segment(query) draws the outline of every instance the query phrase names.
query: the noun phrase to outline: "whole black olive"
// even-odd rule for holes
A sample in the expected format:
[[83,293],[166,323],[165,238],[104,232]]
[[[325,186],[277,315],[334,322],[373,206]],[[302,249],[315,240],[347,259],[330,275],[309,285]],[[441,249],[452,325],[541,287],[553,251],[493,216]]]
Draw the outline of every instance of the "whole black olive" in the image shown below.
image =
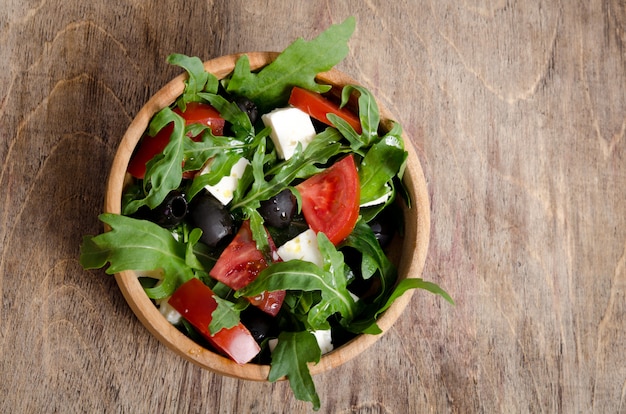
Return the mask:
[[258,109],[255,103],[249,99],[245,97],[241,96],[236,96],[233,101],[240,108],[242,112],[245,112],[248,116],[250,120],[251,124],[255,124],[258,118]]
[[275,330],[275,322],[273,317],[254,306],[250,306],[240,313],[240,317],[241,321],[246,327],[257,342],[260,343],[271,333]]
[[296,211],[297,205],[296,198],[290,190],[285,189],[273,197],[260,203],[259,212],[267,225],[279,228],[286,228],[290,223]]
[[199,240],[210,247],[215,247],[228,241],[235,233],[236,229],[234,220],[230,212],[214,196],[207,192],[203,192],[195,197],[190,206],[190,220],[192,225],[201,229],[203,233]]
[[165,228],[171,228],[177,225],[184,219],[187,214],[188,209],[188,205],[184,195],[180,191],[174,190],[169,193],[161,204],[146,214],[148,219]]

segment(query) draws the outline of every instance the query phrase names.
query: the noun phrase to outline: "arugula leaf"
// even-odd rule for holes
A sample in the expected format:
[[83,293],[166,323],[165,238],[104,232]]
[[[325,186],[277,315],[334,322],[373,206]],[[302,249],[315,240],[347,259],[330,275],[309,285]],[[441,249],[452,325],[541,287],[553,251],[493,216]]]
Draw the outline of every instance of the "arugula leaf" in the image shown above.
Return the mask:
[[235,137],[246,141],[255,136],[255,131],[250,119],[246,113],[242,111],[236,103],[230,102],[220,95],[205,93],[199,93],[198,95],[207,101],[219,112],[220,116],[231,124],[231,131],[235,132]]
[[253,282],[236,292],[234,296],[255,296],[265,291],[288,290],[321,291],[321,300],[310,308],[307,319],[310,329],[329,329],[328,317],[336,313],[342,315],[342,323],[349,323],[357,313],[358,306],[346,288],[347,282],[344,268],[343,255],[337,251],[326,235],[321,232],[317,234],[317,239],[324,263],[322,268],[312,263],[300,260],[293,260],[275,263],[263,270]]
[[337,115],[332,113],[326,114],[327,118],[335,127],[343,137],[347,139],[350,144],[350,148],[355,154],[363,155],[363,152],[359,150],[363,145],[360,136],[348,122],[342,118]]
[[359,219],[356,224],[352,232],[344,241],[341,245],[352,247],[362,253],[363,259],[362,261],[361,272],[364,279],[368,279],[378,271],[381,275],[382,291],[384,291],[396,281],[397,275],[395,267],[387,257],[382,249],[371,228],[363,219]]
[[159,299],[163,299],[172,295],[177,288],[181,283],[172,277],[167,277],[159,281],[154,287],[144,287],[144,290],[149,298],[157,300]]
[[[230,174],[232,167],[242,158],[249,159],[250,153],[255,152],[260,145],[262,150],[265,150],[264,140],[269,134],[270,128],[265,128],[258,133],[250,142],[244,142],[228,137],[215,137],[208,130],[206,133],[210,138],[204,138],[200,143],[189,140],[189,150],[185,152],[185,156],[193,157],[195,156],[205,160],[203,164],[191,170],[198,170],[204,166],[210,157],[210,170],[208,173],[196,174],[186,192],[189,200],[190,200],[207,185],[215,185],[224,177]],[[251,168],[247,167],[238,183],[238,187],[234,195],[235,200],[240,198],[252,183]],[[192,166],[197,165],[196,161],[188,164]],[[192,151],[196,152],[196,156]]]
[[396,200],[395,180],[391,180],[384,188],[388,190],[387,200],[378,204],[373,205],[365,207],[361,205],[360,211],[361,217],[367,224]]
[[346,85],[342,91],[342,99],[341,106],[344,106],[347,102],[354,89],[359,92],[358,104],[359,110],[359,116],[362,128],[361,140],[364,146],[368,146],[375,142],[378,137],[378,130],[380,119],[379,109],[375,99],[369,90],[359,85]]
[[435,294],[442,296],[445,300],[454,305],[454,302],[447,292],[434,283],[426,281],[420,278],[408,278],[400,281],[389,295],[385,303],[368,316],[353,322],[348,328],[351,332],[369,334],[379,334],[383,332],[376,323],[376,319],[393,304],[393,302],[407,291],[413,289],[423,289]]
[[246,212],[247,219],[249,219],[250,227],[253,239],[256,243],[257,249],[265,255],[269,259],[267,263],[271,263],[274,260],[271,256],[271,249],[269,241],[269,235],[267,231],[263,225],[263,218],[257,210],[250,210]]
[[235,303],[233,303],[214,294],[213,297],[217,303],[217,308],[211,313],[211,321],[209,325],[209,331],[211,335],[214,335],[221,330],[231,328],[239,324],[240,320],[240,312]]
[[[260,201],[265,200],[285,189],[297,178],[305,178],[303,172],[310,172],[309,167],[316,164],[325,164],[332,156],[336,155],[342,151],[342,145],[337,141],[341,138],[335,130],[329,128],[319,134],[312,140],[303,152],[299,144],[294,154],[290,159],[278,164],[266,173],[264,170],[265,160],[265,145],[259,145],[252,161],[252,165],[254,180],[251,188],[243,198],[233,199],[231,209],[244,208],[257,209]],[[266,176],[272,177],[266,182]]]
[[161,154],[156,155],[152,160],[147,163],[147,168],[144,179],[144,193],[148,194],[143,198],[130,201],[122,212],[125,215],[130,215],[136,212],[140,207],[145,205],[152,209],[158,206],[166,197],[169,192],[179,187],[182,180],[182,165],[184,157],[185,121],[181,116],[172,111],[169,107],[165,107],[155,115],[150,124],[149,135],[154,136],[160,130],[170,123],[174,123],[173,131],[169,142]]
[[[219,253],[215,249],[211,248],[206,245],[202,243],[198,243],[193,246],[193,252],[196,258],[201,265],[203,269],[211,269],[214,265],[219,257]],[[203,279],[203,281],[207,281]]]
[[185,159],[185,165],[182,171],[196,171],[202,169],[210,159],[210,172],[209,177],[205,178],[207,184],[215,185],[224,176],[229,174],[232,167],[241,158],[243,153],[247,147],[247,145],[231,138],[213,136],[207,131],[203,136],[201,141],[186,140]]
[[359,170],[360,190],[360,203],[363,204],[378,199],[391,191],[388,183],[397,175],[403,165],[406,161],[408,154],[404,149],[403,142],[399,136],[388,134],[371,147],[361,162]]
[[423,289],[442,297],[452,305],[455,305],[454,301],[447,292],[436,284],[432,282],[425,281],[420,278],[407,278],[400,281],[384,305],[380,308],[376,314],[378,316],[389,308],[396,299],[402,295],[408,290],[413,289]]
[[196,255],[195,247],[197,244],[202,234],[202,230],[198,228],[193,228],[189,234],[187,239],[184,241],[186,246],[185,257],[185,261],[190,268],[195,269],[204,269],[204,267]]
[[231,210],[241,209],[244,210],[252,210],[256,209],[260,206],[260,202],[265,195],[262,190],[263,186],[267,185],[265,179],[264,166],[267,160],[266,149],[266,138],[262,138],[255,150],[252,157],[251,164],[252,178],[251,176],[252,184],[250,189],[244,196],[244,193],[240,191],[235,192],[231,205]]
[[308,314],[311,308],[321,300],[321,295],[320,291],[286,291],[285,299],[283,302],[283,306],[289,319],[289,324],[287,330],[304,330],[309,327],[308,320]]
[[342,90],[342,98],[340,108],[346,105],[353,91],[357,91],[359,94],[358,102],[359,112],[359,117],[362,128],[361,134],[358,134],[350,124],[336,114],[327,113],[327,118],[350,143],[350,147],[354,152],[359,153],[362,147],[366,148],[370,146],[379,139],[378,132],[380,117],[378,106],[375,99],[369,90],[359,85],[345,85]]
[[221,282],[217,281],[216,280],[209,277],[211,282],[212,282],[212,286],[209,286],[212,290],[214,294],[222,298],[226,299],[232,297],[234,290]]
[[94,242],[95,236],[88,235],[83,237],[82,243],[80,249],[80,257],[79,262],[84,269],[97,269],[103,267],[109,259],[110,249],[105,247],[100,247],[98,243]]
[[99,215],[100,220],[109,226],[111,230],[96,236],[85,236],[81,248],[80,264],[86,269],[95,269],[104,267],[106,263],[110,263],[105,273],[112,274],[126,270],[145,271],[149,270],[162,269],[164,274],[161,284],[146,290],[150,298],[159,299],[171,295],[178,285],[194,277],[194,273],[186,259],[187,249],[185,244],[176,240],[169,231],[152,222],[109,213]]
[[376,324],[377,317],[390,307],[392,303],[406,291],[410,289],[424,289],[441,296],[448,301],[453,304],[453,300],[444,290],[434,283],[415,278],[402,279],[396,286],[397,273],[396,269],[386,256],[371,229],[361,218],[357,223],[352,234],[344,241],[343,245],[353,247],[362,253],[363,257],[361,270],[363,277],[367,279],[377,273],[380,275],[381,287],[380,293],[374,298],[373,302],[362,310],[357,318],[349,324],[348,330],[355,333],[378,334],[382,332]]
[[290,385],[295,397],[302,401],[308,401],[312,403],[314,410],[319,410],[321,404],[311,375],[308,368],[308,362],[319,363],[321,356],[321,351],[313,334],[307,331],[297,332],[288,332],[284,331],[279,334],[277,346],[272,353],[271,367],[268,378],[269,382],[274,382],[285,376],[289,381]]
[[329,90],[330,86],[317,84],[315,78],[318,73],[327,71],[345,58],[349,52],[347,43],[355,28],[355,17],[349,17],[342,23],[331,26],[310,42],[299,38],[291,44],[271,63],[256,73],[251,72],[248,57],[244,55],[238,59],[232,76],[227,85],[227,92],[245,96],[255,102],[261,112],[286,105],[292,86],[299,86],[312,91],[325,92]]
[[183,93],[176,102],[179,107],[184,113],[187,103],[201,100],[199,93],[204,91],[213,93],[217,92],[219,83],[218,79],[212,74],[205,71],[203,63],[198,57],[191,57],[181,54],[172,54],[167,57],[167,63],[174,65],[179,66],[186,70],[188,78],[185,82],[185,88]]

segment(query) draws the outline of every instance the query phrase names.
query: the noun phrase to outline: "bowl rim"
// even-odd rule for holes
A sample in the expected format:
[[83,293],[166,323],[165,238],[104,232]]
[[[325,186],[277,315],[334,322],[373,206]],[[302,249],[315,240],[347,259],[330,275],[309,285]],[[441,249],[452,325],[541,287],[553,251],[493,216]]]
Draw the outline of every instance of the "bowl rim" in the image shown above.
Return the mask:
[[[189,361],[210,371],[231,377],[257,381],[267,381],[270,366],[251,363],[241,365],[196,343],[169,323],[144,292],[134,271],[122,271],[115,274],[116,281],[126,301],[141,323],[162,343]],[[424,268],[430,237],[430,204],[425,177],[413,143],[403,131],[402,136],[409,156],[403,179],[412,201],[412,209],[404,209],[405,223],[409,223],[412,216],[417,215],[416,226],[406,226],[398,267],[398,277],[420,278]],[[126,169],[134,149],[154,114],[164,107],[172,104],[182,93],[187,75],[183,73],[167,83],[148,100],[133,119],[121,140],[113,160],[107,183],[104,207],[104,212],[120,214],[122,189],[127,179]],[[368,348],[389,330],[407,306],[413,294],[413,290],[409,290],[395,301],[381,316],[377,322],[383,333],[377,335],[361,334],[345,344],[322,356],[317,364],[309,364],[310,373],[314,375],[338,366],[348,361]],[[249,52],[226,55],[203,62],[205,69],[220,79],[231,73],[238,58],[243,55],[247,55],[252,70],[265,66],[278,57],[278,52]],[[334,68],[317,76],[319,82],[342,87],[348,84],[359,85],[356,80]],[[388,126],[392,118],[388,110],[377,101],[382,124]]]

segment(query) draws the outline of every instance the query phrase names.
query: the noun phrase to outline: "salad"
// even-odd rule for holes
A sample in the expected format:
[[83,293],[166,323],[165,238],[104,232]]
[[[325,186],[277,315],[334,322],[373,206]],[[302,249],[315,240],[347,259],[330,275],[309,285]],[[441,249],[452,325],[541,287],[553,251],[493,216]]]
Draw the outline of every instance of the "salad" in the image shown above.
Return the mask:
[[438,285],[412,277],[397,282],[397,271],[386,253],[402,235],[401,203],[411,204],[401,181],[407,157],[399,123],[386,131],[381,128],[379,110],[371,93],[360,85],[347,85],[339,91],[315,81],[318,74],[330,70],[348,54],[347,42],[355,29],[354,17],[332,26],[311,41],[295,40],[271,64],[252,72],[246,54],[239,58],[232,73],[220,80],[206,71],[200,59],[173,53],[167,61],[184,69],[188,75],[183,93],[171,106],[156,112],[128,165],[129,182],[122,197],[122,214],[105,213],[99,217],[109,231],[83,239],[80,261],[85,269],[107,268],[109,274],[127,270],[135,271],[146,293],[169,322],[198,343],[240,363],[270,364],[269,381],[287,377],[296,398],[321,406],[307,363],[318,363],[322,355],[360,334],[380,334],[376,319],[407,289],[423,288],[453,301]]

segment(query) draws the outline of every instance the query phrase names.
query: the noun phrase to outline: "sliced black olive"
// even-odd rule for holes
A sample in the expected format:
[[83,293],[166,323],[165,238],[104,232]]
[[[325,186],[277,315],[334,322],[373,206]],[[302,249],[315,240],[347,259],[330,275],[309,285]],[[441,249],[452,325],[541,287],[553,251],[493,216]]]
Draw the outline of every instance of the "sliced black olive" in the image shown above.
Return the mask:
[[235,234],[236,228],[234,220],[231,214],[225,206],[218,200],[208,192],[203,192],[195,197],[190,206],[190,218],[192,225],[201,229],[203,233],[199,240],[210,247],[215,247],[226,243]]
[[265,201],[262,201],[259,210],[259,212],[267,225],[279,228],[286,228],[291,222],[297,207],[297,202],[295,197],[290,190],[286,189],[275,196]]
[[179,224],[185,217],[188,211],[188,205],[184,195],[180,191],[174,190],[169,193],[161,204],[152,210],[146,213],[147,219],[156,223],[165,228],[172,228]]

